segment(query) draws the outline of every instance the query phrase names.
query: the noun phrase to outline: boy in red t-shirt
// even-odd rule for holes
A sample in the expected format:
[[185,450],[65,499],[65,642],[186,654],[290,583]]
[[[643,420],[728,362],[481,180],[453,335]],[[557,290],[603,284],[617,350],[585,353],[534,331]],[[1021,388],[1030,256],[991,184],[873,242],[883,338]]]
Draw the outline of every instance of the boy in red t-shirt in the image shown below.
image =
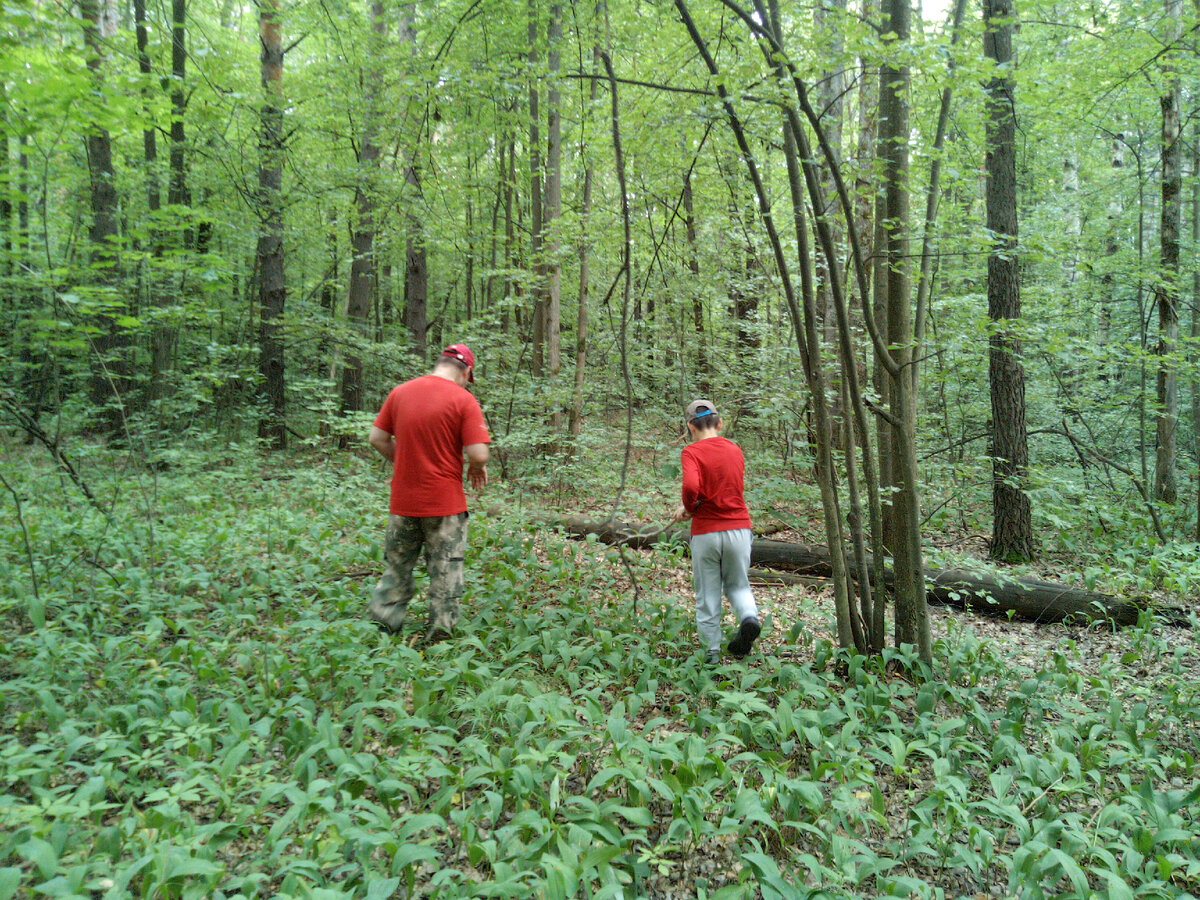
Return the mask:
[[465,387],[474,380],[474,356],[466,344],[455,344],[443,350],[431,374],[412,379],[392,389],[374,422],[368,442],[393,464],[389,521],[385,542],[385,571],[373,593],[368,612],[384,631],[395,632],[401,627],[414,590],[413,569],[423,549],[429,577],[429,617],[425,642],[430,643],[449,637],[456,623],[464,584],[463,565],[467,532],[467,506],[463,483],[463,454],[468,458],[468,477],[476,490],[486,485],[489,436],[478,401]]
[[699,398],[686,407],[686,423],[693,442],[682,449],[682,502],[673,520],[691,519],[691,552],[696,603],[697,628],[710,665],[720,660],[722,593],[727,597],[739,623],[738,631],[727,647],[733,657],[746,657],[761,630],[757,607],[749,584],[748,573],[752,540],[751,521],[744,499],[744,457],[738,445],[718,434],[723,424],[713,403]]

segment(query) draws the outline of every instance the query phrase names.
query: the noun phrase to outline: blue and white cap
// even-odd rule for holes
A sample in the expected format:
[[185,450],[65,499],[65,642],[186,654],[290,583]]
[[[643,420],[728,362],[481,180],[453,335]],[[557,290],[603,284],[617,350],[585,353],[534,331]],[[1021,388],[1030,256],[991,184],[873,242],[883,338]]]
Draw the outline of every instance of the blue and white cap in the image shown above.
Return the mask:
[[706,425],[714,425],[719,417],[718,411],[713,403],[706,399],[694,399],[686,408],[686,419],[689,424],[700,423]]

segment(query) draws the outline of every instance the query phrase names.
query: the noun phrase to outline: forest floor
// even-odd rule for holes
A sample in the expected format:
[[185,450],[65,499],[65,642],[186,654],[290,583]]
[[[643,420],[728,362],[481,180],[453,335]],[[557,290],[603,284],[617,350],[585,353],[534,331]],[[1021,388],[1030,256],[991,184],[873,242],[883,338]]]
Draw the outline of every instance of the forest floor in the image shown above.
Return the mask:
[[[801,897],[1115,897],[1200,895],[1200,842],[1190,826],[1200,799],[1200,634],[1147,619],[1134,628],[1029,624],[933,607],[934,667],[894,648],[875,661],[836,650],[830,595],[818,586],[756,584],[765,630],[750,658],[707,667],[696,644],[689,561],[679,545],[627,552],[559,534],[544,521],[574,503],[496,483],[471,524],[463,614],[454,640],[417,650],[425,603],[417,597],[402,636],[381,636],[362,615],[381,562],[384,480],[374,459],[340,454],[278,462],[249,452],[184,455],[157,470],[132,473],[118,464],[106,480],[87,459],[98,506],[85,502],[37,455],[9,454],[21,480],[20,527],[4,532],[0,568],[0,814],[0,900],[23,896],[364,898],[509,896],[741,900]],[[667,508],[660,490],[642,508]]]

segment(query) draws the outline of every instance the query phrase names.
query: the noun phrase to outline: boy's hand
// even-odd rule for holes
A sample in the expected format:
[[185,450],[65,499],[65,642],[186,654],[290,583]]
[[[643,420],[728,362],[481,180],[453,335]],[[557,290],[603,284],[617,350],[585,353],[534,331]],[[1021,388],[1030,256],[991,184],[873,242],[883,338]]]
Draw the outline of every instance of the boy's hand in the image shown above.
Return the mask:
[[672,522],[679,522],[691,518],[692,515],[681,503],[676,510],[672,518]]

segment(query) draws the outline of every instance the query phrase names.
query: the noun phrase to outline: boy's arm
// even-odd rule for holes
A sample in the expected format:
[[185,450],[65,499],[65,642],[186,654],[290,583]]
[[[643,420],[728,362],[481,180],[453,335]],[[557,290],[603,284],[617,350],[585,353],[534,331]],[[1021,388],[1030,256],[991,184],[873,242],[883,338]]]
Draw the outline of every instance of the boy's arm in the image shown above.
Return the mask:
[[694,514],[701,502],[700,491],[700,472],[698,463],[691,455],[685,452],[681,457],[683,475],[681,495],[683,509],[689,514]]

